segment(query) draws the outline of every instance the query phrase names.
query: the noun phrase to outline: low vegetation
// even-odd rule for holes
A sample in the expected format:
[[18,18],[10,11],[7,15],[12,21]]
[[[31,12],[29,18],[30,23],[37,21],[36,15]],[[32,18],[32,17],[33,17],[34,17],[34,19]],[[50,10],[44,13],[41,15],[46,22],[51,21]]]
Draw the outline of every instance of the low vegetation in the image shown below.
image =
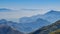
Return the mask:
[[50,32],[49,34],[60,34],[60,29],[58,29],[58,30]]

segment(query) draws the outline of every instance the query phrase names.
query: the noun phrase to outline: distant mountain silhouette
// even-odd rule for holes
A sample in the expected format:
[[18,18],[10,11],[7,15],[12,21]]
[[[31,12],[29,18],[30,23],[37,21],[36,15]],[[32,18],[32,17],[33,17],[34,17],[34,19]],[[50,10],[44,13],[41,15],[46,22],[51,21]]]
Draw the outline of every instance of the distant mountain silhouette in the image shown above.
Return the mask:
[[43,27],[39,29],[34,32],[30,33],[31,34],[55,34],[53,33],[58,34],[59,33],[60,34],[59,31],[60,33],[60,20],[59,20],[54,23],[50,25]]
[[8,26],[12,26],[18,23],[12,21],[8,21],[4,19],[1,19],[0,21],[0,25],[3,24],[7,24]]
[[[20,26],[22,26],[22,28],[24,28],[25,33],[26,32],[26,28],[29,33],[29,30],[33,30],[33,28],[36,30],[35,28],[37,28],[38,30],[39,26],[40,26],[41,29],[41,25],[43,27],[43,26],[46,26],[47,23],[48,25],[54,23],[55,21],[60,20],[60,11],[54,11],[54,10],[52,10],[43,15],[42,15],[39,14],[39,15],[35,15],[30,17],[22,17],[22,18],[20,18]],[[41,19],[41,20],[37,21],[37,19]],[[40,23],[37,22],[41,21]],[[44,20],[43,22],[42,20]],[[21,29],[21,30],[23,30]],[[34,24],[33,24],[34,23]],[[33,25],[32,24],[33,24]],[[43,25],[44,24],[44,25]],[[31,25],[32,25],[32,26]],[[37,26],[38,25],[38,26]],[[29,27],[30,27],[30,28]]]
[[52,23],[58,20],[60,20],[60,11],[56,11],[52,10],[50,11],[44,15],[43,14],[43,18]]
[[[21,31],[25,32],[29,32],[27,33],[34,31],[39,28],[45,26],[46,26],[51,23],[43,19],[39,18],[37,19],[34,21],[29,22],[27,23],[28,22],[24,23],[19,23],[16,28],[19,30],[21,29]],[[21,27],[21,28],[20,29],[20,27]]]
[[18,31],[13,28],[9,27],[11,26],[5,25],[0,25],[0,34],[24,34],[22,32]]
[[[8,21],[5,20],[5,19],[0,20],[0,34],[25,34],[15,29],[14,27],[12,27],[12,24],[10,24],[10,23],[13,23],[10,21],[8,22]],[[10,22],[10,23],[9,22]]]
[[20,18],[20,22],[23,23],[27,23],[25,22],[31,23],[29,22],[34,21],[39,18],[46,20],[52,23],[58,20],[60,20],[60,11],[56,11],[52,10],[46,13],[47,14],[41,15],[39,14],[34,16],[28,17],[24,17]]
[[[24,17],[20,18],[20,23],[16,23],[12,21],[8,21],[4,19],[1,19],[0,22],[0,26],[2,23],[2,25],[6,24],[11,27],[15,28],[16,30],[28,33],[36,30],[40,28],[51,24],[58,20],[60,20],[60,12],[58,11],[50,10],[52,11],[50,11],[47,13],[43,15],[38,14],[40,15],[36,15],[29,17]],[[6,9],[5,9],[3,10],[8,10]]]
[[60,11],[56,11],[53,10],[49,11],[43,15],[38,14],[38,15],[33,16],[31,17],[35,19],[40,18],[46,20],[52,23],[53,23],[58,20],[60,20]]
[[5,8],[0,8],[0,12],[7,12],[8,10],[8,12],[13,10]]
[[[30,17],[24,17],[20,18],[20,21],[19,19],[20,23],[29,23],[35,21],[43,15],[38,14],[40,15],[34,15]],[[41,19],[42,19],[42,18],[41,17]]]

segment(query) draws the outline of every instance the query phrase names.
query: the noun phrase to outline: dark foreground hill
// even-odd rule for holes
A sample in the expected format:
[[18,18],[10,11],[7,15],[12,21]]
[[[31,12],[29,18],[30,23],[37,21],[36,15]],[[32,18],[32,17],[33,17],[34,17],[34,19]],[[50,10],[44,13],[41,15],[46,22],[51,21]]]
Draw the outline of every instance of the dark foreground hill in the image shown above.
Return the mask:
[[60,34],[60,20],[50,25],[43,27],[39,29],[34,32],[30,33],[31,34]]
[[0,34],[22,34],[24,33],[20,32],[13,28],[7,25],[3,24],[1,25],[0,23]]

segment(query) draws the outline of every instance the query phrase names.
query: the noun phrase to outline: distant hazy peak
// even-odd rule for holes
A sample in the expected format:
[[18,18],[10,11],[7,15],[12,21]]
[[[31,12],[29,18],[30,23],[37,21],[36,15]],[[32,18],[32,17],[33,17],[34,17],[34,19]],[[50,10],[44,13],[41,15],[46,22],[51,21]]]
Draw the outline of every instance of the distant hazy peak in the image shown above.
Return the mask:
[[4,8],[0,8],[0,10],[12,10],[10,9]]
[[50,10],[52,11],[47,12],[50,13],[56,13],[60,12],[60,11]]
[[4,8],[0,8],[0,12],[7,12],[12,11],[12,9]]

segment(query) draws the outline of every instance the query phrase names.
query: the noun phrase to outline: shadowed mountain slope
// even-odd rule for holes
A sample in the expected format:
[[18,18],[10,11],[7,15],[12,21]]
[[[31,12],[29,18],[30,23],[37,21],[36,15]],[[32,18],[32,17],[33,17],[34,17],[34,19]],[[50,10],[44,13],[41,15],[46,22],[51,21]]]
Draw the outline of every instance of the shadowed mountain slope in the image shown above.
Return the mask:
[[[59,32],[60,32],[60,20],[50,25],[43,27],[35,31],[36,31],[29,34],[51,34],[56,32],[56,34]],[[60,33],[59,34],[60,34]]]
[[9,27],[11,26],[5,25],[0,25],[0,34],[23,34],[23,33],[16,30],[16,29]]
[[17,30],[13,27],[12,26],[11,20],[10,23],[4,19],[0,20],[0,34],[25,34]]

